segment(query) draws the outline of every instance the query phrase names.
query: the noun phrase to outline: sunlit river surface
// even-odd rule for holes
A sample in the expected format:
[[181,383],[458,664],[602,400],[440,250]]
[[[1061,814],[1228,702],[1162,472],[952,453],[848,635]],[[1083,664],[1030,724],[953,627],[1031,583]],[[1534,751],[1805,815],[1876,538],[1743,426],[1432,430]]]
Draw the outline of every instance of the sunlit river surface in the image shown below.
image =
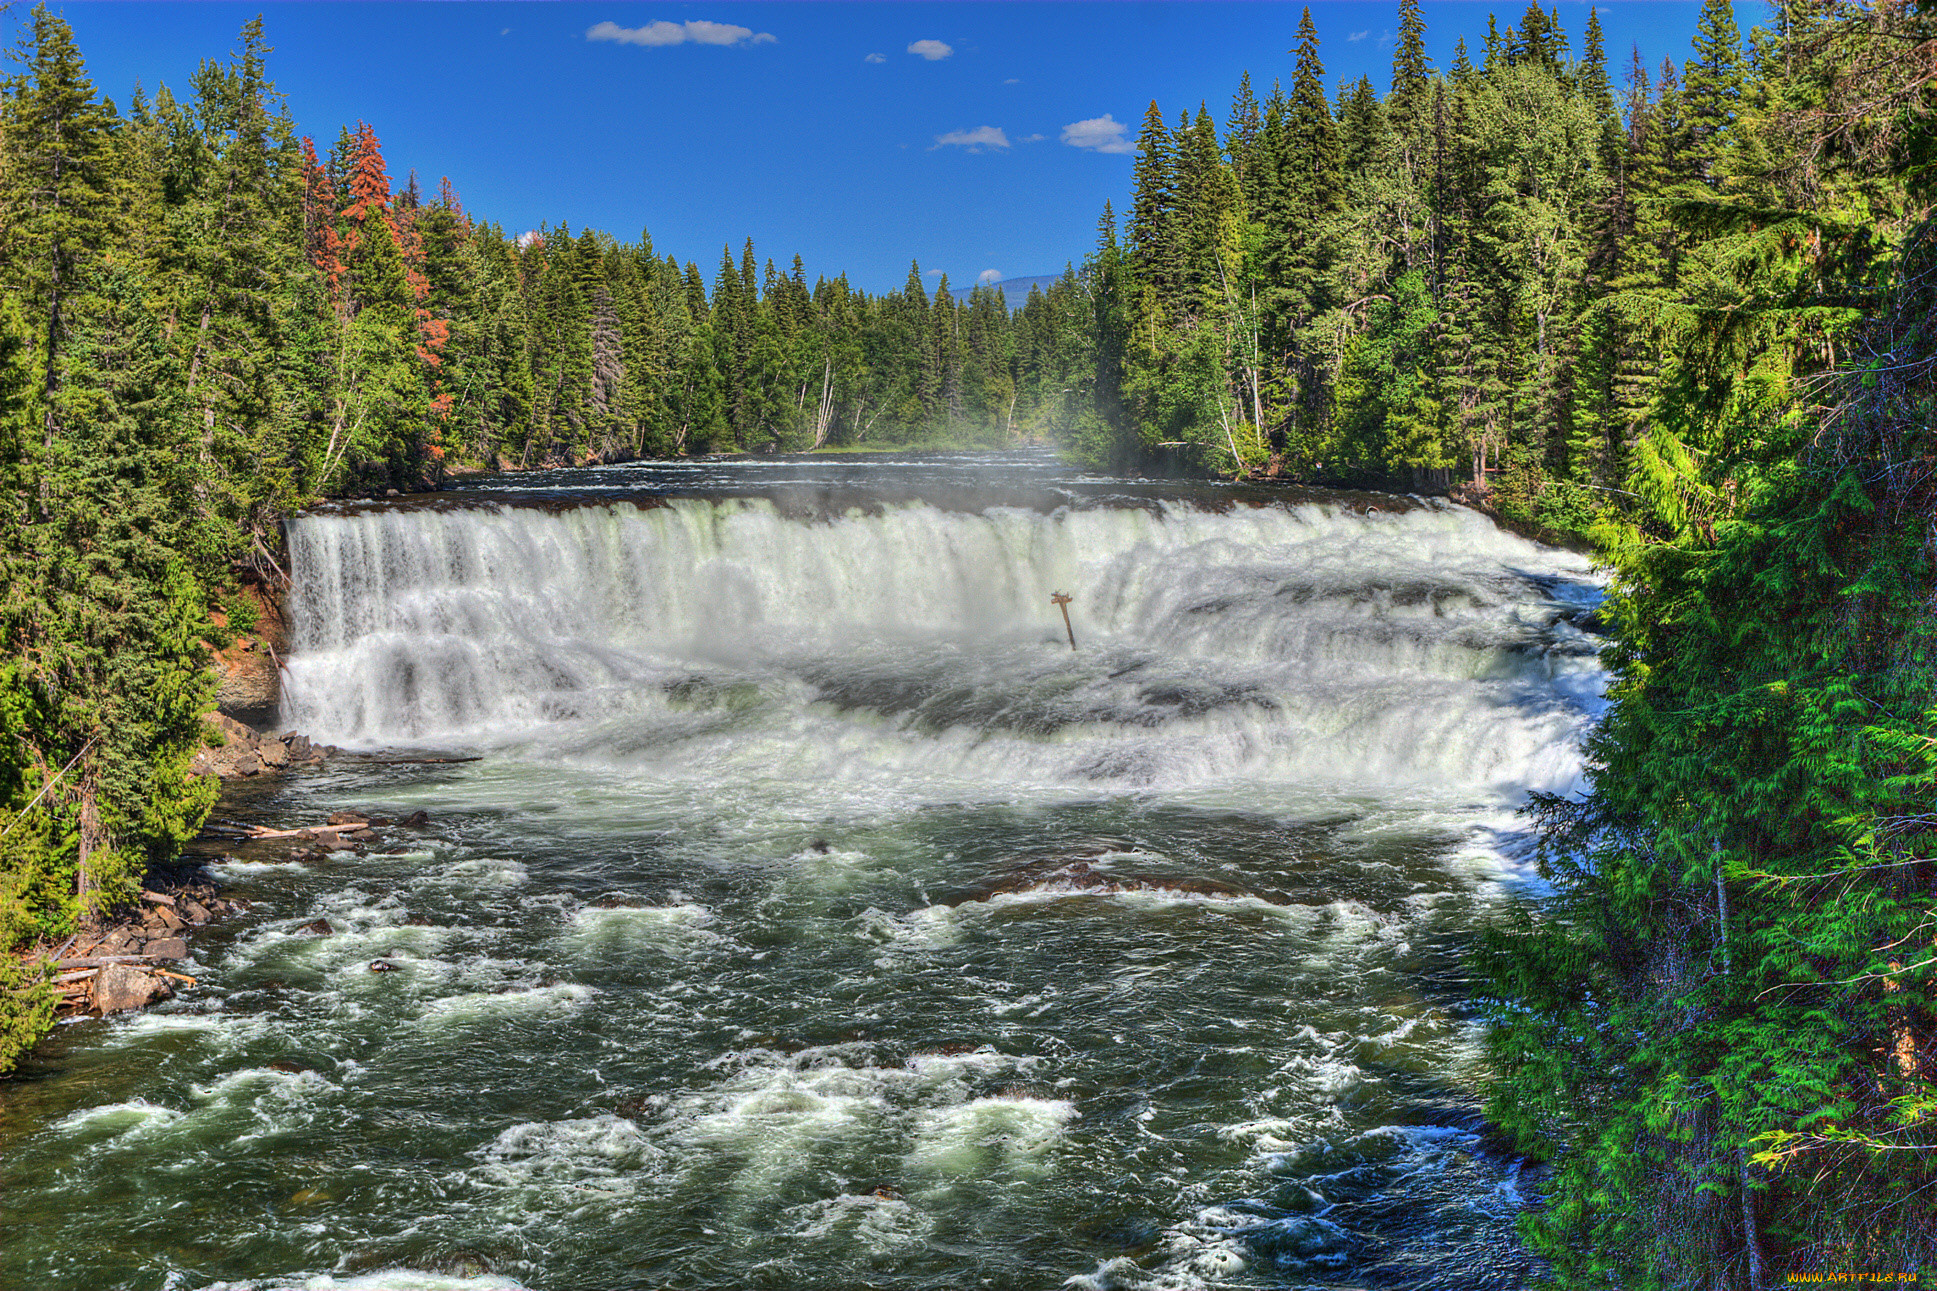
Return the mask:
[[[233,848],[214,870],[254,910],[193,944],[199,988],[148,1014],[65,1027],[0,1092],[0,1288],[920,1288],[1523,1287],[1536,1273],[1513,1239],[1519,1173],[1478,1131],[1478,1041],[1461,960],[1477,926],[1532,890],[1517,806],[1529,789],[1569,787],[1603,682],[1592,639],[1575,626],[1601,594],[1586,560],[1505,534],[1471,511],[1406,499],[1101,480],[1022,454],[643,465],[509,477],[422,499],[327,508],[291,522],[295,639],[283,724],[352,749],[482,754],[477,762],[330,767],[232,790],[221,814],[297,826],[338,808],[431,813],[430,828],[312,865],[288,862],[286,844]],[[1050,593],[1073,595],[1074,653]]]

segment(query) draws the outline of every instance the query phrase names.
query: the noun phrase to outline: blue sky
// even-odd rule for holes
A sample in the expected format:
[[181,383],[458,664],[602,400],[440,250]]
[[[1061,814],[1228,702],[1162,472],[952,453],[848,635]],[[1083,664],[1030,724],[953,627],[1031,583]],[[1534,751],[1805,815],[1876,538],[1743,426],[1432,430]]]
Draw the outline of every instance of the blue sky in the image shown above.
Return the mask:
[[[1205,100],[1221,124],[1245,68],[1264,96],[1275,76],[1290,82],[1299,6],[1263,3],[887,4],[382,3],[238,5],[218,1],[186,4],[62,4],[99,90],[124,104],[135,81],[184,89],[199,59],[227,53],[242,22],[262,11],[274,53],[269,67],[302,129],[325,148],[342,125],[370,121],[398,181],[414,167],[428,190],[448,174],[472,213],[519,232],[544,223],[601,228],[628,239],[649,228],[659,252],[698,261],[710,279],[723,245],[754,237],[757,253],[784,266],[799,251],[811,278],[845,271],[858,287],[898,288],[912,258],[963,286],[990,272],[1009,277],[1055,272],[1087,250],[1104,200],[1126,205],[1132,158],[1116,139],[1131,140],[1153,97],[1171,118]],[[1329,82],[1369,74],[1382,93],[1388,83],[1397,4],[1333,0],[1312,5]],[[1682,0],[1620,0],[1600,7],[1617,84],[1633,43],[1652,66],[1685,56],[1700,5]],[[1425,3],[1429,55],[1444,68],[1461,33],[1475,50],[1491,10],[1505,27],[1525,9],[1519,4]],[[1561,22],[1578,49],[1586,5],[1561,3]],[[1765,11],[1746,3],[1736,10],[1745,32]]]

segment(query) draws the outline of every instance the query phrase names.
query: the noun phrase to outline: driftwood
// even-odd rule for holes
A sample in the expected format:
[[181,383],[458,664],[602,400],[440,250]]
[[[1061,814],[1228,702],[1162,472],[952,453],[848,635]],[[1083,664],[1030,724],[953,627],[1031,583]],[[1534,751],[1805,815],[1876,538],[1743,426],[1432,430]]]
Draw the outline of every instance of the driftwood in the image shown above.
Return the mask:
[[146,955],[108,955],[68,959],[57,961],[53,966],[56,972],[63,972],[73,969],[93,969],[107,966],[111,964],[143,964],[153,961],[159,957]]
[[154,975],[173,979],[193,986],[197,984],[197,979],[192,976],[158,968],[153,968],[146,970]]

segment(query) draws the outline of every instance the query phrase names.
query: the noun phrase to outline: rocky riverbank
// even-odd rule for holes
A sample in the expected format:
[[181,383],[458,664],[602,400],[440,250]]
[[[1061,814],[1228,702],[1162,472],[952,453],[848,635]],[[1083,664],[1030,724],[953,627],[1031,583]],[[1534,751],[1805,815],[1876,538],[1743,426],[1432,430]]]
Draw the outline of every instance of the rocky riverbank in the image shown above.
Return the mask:
[[168,966],[190,957],[189,940],[194,930],[245,907],[243,902],[223,897],[206,873],[197,869],[165,875],[153,871],[137,902],[73,936],[50,955],[62,1016],[100,1016],[142,1008],[173,997],[177,990],[195,986],[195,978]]
[[294,766],[318,766],[338,751],[335,746],[315,744],[305,735],[292,731],[276,736],[259,732],[220,711],[206,715],[205,721],[224,741],[219,745],[198,750],[191,762],[190,771],[198,775],[214,775],[224,779],[243,779],[279,772]]

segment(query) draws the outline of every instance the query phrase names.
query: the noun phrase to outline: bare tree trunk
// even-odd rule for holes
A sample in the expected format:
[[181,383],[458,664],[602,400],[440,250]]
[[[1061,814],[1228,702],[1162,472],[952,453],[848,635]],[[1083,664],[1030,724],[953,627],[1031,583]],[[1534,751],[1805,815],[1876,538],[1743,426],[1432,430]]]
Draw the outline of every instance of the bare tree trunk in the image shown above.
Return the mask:
[[823,388],[815,422],[815,437],[813,447],[817,450],[825,444],[831,426],[832,414],[831,356],[825,361]]
[[96,887],[90,868],[90,859],[94,853],[111,848],[111,841],[100,819],[94,784],[91,778],[82,779],[80,790],[78,857],[76,876],[76,893],[87,913],[93,913],[90,898]]

